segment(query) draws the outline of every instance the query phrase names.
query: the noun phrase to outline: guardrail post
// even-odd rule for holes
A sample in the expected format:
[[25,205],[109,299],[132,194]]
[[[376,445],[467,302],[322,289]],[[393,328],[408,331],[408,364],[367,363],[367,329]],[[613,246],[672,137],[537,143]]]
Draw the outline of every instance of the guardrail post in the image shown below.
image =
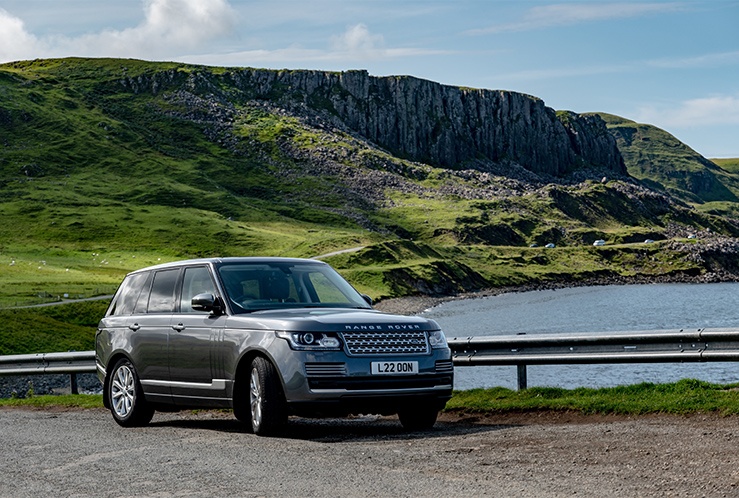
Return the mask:
[[76,373],[71,373],[70,376],[70,382],[71,394],[79,394],[78,388],[77,377]]
[[523,364],[517,364],[517,382],[519,391],[526,390],[527,388],[527,365]]

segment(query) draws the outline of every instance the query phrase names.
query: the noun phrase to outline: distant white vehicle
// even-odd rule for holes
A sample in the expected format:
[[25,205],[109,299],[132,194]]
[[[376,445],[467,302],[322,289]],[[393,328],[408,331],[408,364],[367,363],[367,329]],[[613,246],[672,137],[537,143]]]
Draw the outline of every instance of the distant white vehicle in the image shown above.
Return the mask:
[[545,248],[554,248],[556,247],[555,244],[551,243],[549,243],[545,245]]
[[599,240],[594,241],[593,246],[604,246],[605,244],[605,240],[601,239],[597,239]]
[[695,239],[696,237],[696,235],[694,234],[690,234],[689,236],[688,234],[688,239]]
[[644,244],[649,244],[654,243],[654,240],[652,239],[646,239],[644,242]]

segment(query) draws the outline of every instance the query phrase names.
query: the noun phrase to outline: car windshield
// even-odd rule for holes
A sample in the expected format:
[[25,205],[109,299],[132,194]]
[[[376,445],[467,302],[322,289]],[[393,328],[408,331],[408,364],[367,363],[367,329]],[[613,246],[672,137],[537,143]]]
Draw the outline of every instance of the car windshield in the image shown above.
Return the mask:
[[232,309],[236,313],[247,313],[261,310],[312,307],[331,307],[371,309],[366,300],[332,268],[322,263],[298,262],[260,262],[256,263],[236,262],[219,265],[218,272]]

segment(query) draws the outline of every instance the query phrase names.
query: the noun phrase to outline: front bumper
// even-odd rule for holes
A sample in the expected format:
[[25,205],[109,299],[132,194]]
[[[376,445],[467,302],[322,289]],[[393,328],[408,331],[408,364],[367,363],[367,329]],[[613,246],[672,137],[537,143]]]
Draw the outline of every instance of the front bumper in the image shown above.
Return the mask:
[[[420,403],[428,403],[441,409],[451,397],[453,386],[453,367],[450,350],[440,349],[424,355],[399,355],[390,357],[383,355],[350,356],[342,352],[323,352],[283,351],[284,355],[275,359],[280,365],[286,400],[291,413],[315,415],[360,413],[386,414],[397,413],[400,408]],[[391,361],[418,362],[418,374],[372,375],[371,362]]]

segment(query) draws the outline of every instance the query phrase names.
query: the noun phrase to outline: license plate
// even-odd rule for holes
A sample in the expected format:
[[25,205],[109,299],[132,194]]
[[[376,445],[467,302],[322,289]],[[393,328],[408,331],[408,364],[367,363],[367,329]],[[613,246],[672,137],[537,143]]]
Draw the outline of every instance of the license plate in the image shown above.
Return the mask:
[[371,362],[371,373],[374,375],[393,375],[412,374],[416,374],[419,372],[418,361],[387,361],[385,362]]

